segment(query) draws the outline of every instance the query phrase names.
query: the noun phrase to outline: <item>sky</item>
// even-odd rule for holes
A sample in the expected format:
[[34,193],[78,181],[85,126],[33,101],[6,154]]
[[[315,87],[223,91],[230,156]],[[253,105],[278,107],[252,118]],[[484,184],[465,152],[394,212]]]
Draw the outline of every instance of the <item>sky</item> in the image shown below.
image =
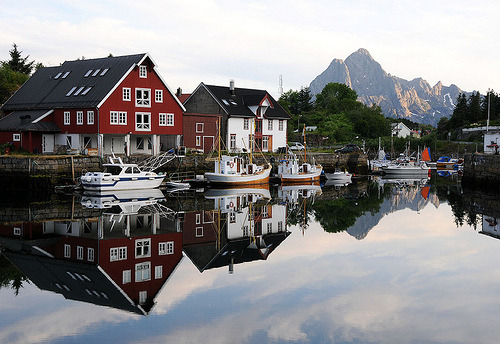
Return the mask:
[[184,93],[192,92],[200,82],[218,85],[228,85],[231,78],[237,87],[265,89],[274,96],[278,96],[279,78],[282,74],[284,92],[308,86],[315,77],[325,70],[334,58],[344,59],[360,48],[365,48],[387,73],[409,80],[421,77],[433,85],[440,81],[446,86],[453,84],[466,91],[478,90],[483,94],[490,88],[498,92],[500,87],[500,45],[496,43],[496,37],[500,36],[500,1],[487,0],[476,3],[460,0],[385,1],[381,0],[243,1],[195,0],[159,1],[147,0],[139,1],[121,0],[93,1],[54,1],[0,0],[0,61],[8,60],[12,44],[16,43],[24,55],[46,66],[56,66],[68,60],[105,57],[111,54],[117,56],[147,52],[155,62],[160,73],[171,89],[181,87]]

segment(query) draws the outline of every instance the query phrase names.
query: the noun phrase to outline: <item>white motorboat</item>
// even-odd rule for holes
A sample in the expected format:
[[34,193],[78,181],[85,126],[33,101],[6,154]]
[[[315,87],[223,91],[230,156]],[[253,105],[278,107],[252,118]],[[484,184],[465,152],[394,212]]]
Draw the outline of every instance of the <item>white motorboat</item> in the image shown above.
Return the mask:
[[388,175],[407,176],[428,176],[430,168],[424,163],[426,162],[418,163],[413,162],[409,162],[405,162],[397,164],[390,165],[382,167],[383,172]]
[[81,202],[82,205],[88,208],[106,209],[115,206],[119,206],[125,209],[137,209],[143,206],[155,204],[165,199],[164,195],[160,189],[156,188],[155,189],[139,190],[121,190],[109,192],[84,191],[82,195]]
[[351,182],[352,174],[346,171],[342,171],[338,170],[333,173],[326,173],[327,180],[332,181],[337,181],[345,183],[349,183]]
[[318,164],[310,164],[305,162],[299,165],[299,160],[295,154],[289,152],[284,159],[279,161],[278,168],[278,175],[281,180],[282,184],[298,184],[302,183],[319,181],[322,170],[322,166]]
[[104,190],[121,190],[144,189],[149,189],[159,187],[166,175],[159,175],[154,172],[145,171],[141,171],[137,164],[125,164],[120,157],[113,156],[109,157],[110,163],[104,164],[105,170],[102,172],[88,172],[81,176],[81,182],[84,189],[87,190],[99,191]]

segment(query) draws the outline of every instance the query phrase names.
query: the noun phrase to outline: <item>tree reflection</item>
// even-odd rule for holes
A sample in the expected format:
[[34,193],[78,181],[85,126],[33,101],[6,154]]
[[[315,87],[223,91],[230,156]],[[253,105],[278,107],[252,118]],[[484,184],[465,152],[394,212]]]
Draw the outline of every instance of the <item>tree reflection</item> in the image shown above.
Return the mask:
[[9,288],[13,289],[16,296],[18,295],[20,290],[23,286],[23,282],[29,282],[26,276],[18,269],[2,254],[0,254],[0,288]]

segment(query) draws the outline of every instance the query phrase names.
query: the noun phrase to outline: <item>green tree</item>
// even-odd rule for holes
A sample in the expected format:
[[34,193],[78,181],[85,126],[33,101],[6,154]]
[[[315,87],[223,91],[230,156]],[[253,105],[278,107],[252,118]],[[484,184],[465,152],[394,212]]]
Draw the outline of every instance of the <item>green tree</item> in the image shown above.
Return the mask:
[[0,104],[2,104],[23,84],[29,77],[28,75],[17,71],[12,70],[7,64],[3,64],[0,68]]
[[448,122],[448,130],[452,129],[462,127],[466,122],[468,115],[468,106],[467,99],[465,93],[461,93],[457,98],[457,104],[449,121]]
[[479,92],[473,92],[469,98],[468,101],[468,121],[467,119],[468,124],[476,123],[480,120],[482,112],[481,105],[481,96]]
[[303,86],[300,91],[294,91],[290,90],[286,92],[279,98],[278,102],[286,109],[292,114],[296,115],[300,115],[306,112],[311,111],[313,107],[312,98],[309,88]]
[[356,92],[344,84],[338,83],[328,83],[319,94],[316,95],[315,106],[316,110],[327,110],[333,113],[337,113],[349,111],[362,105],[361,103],[357,102],[357,96]]
[[9,52],[10,56],[10,60],[2,62],[2,65],[7,65],[11,70],[25,74],[30,75],[34,67],[35,61],[28,61],[29,55],[23,58],[21,55],[22,51],[19,51],[16,44],[14,43],[12,48]]

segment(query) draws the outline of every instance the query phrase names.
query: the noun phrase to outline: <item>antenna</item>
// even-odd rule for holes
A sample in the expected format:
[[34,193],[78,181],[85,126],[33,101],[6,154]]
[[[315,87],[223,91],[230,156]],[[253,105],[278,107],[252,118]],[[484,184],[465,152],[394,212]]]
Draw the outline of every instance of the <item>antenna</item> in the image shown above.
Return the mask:
[[280,98],[283,93],[283,86],[282,88],[283,84],[282,76],[280,73],[279,78],[279,84],[278,91]]

